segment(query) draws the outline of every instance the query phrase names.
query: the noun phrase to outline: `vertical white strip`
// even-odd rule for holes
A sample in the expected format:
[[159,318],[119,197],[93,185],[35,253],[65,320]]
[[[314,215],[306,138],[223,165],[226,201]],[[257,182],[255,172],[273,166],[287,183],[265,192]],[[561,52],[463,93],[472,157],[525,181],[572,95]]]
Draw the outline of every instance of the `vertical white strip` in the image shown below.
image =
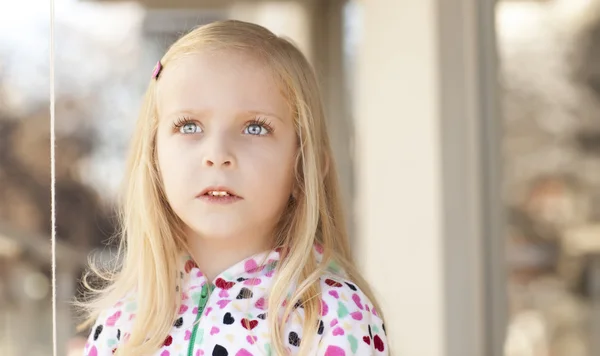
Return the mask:
[[361,269],[372,285],[381,303],[387,322],[386,326],[394,355],[445,356],[445,342],[443,250],[443,211],[440,124],[440,90],[437,0],[362,0],[360,4],[364,22],[358,64],[356,137],[357,175],[357,214],[359,229],[355,247]]
[[[482,80],[482,72],[490,69],[481,59],[481,36],[482,30],[479,16],[482,0],[438,0],[440,67],[440,111],[443,178],[444,222],[444,246],[445,314],[446,356],[492,356],[497,354],[492,351],[488,336],[490,311],[486,309],[486,289],[491,280],[487,278],[486,240],[490,235],[483,232],[488,228],[486,218],[490,208],[487,201],[484,158],[487,151],[494,143],[484,140],[482,124],[484,120],[482,106],[485,100],[493,100],[486,87],[495,83]],[[494,26],[490,24],[485,29]]]
[[55,186],[55,110],[54,55],[54,0],[51,0],[50,5],[50,67],[50,118],[51,172],[51,244],[52,276],[52,299],[53,355],[57,356],[57,333],[56,310],[56,235]]

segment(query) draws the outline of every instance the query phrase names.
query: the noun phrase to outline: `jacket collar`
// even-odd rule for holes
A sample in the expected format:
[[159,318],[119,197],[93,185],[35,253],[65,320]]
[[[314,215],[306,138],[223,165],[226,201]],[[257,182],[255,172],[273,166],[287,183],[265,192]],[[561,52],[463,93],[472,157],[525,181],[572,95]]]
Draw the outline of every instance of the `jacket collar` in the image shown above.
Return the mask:
[[[255,254],[236,263],[219,274],[212,282],[215,288],[224,289],[229,289],[238,283],[251,284],[258,279],[272,277],[281,258],[280,248],[275,250],[265,251]],[[186,280],[184,289],[193,289],[203,285],[207,282],[206,276],[202,272],[192,257],[188,253],[181,256],[180,274],[181,278]]]
[[[215,288],[220,289],[229,289],[240,282],[246,285],[251,285],[258,284],[257,279],[270,279],[273,275],[281,259],[284,251],[281,247],[275,249],[261,252],[244,259],[231,266],[218,275],[212,282]],[[190,255],[186,253],[181,255],[180,268],[180,276],[187,281],[184,285],[184,290],[194,289],[203,285],[208,281],[196,263]],[[317,262],[321,262],[323,249],[316,243],[313,250]],[[330,266],[330,269],[336,270],[335,266]]]

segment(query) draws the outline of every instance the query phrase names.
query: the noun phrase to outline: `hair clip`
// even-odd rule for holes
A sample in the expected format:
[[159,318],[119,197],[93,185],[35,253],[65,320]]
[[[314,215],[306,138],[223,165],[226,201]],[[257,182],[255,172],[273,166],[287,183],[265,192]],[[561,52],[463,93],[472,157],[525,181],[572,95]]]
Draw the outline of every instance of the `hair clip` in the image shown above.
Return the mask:
[[158,77],[163,68],[161,63],[159,59],[154,68],[152,76],[155,80],[159,78]]

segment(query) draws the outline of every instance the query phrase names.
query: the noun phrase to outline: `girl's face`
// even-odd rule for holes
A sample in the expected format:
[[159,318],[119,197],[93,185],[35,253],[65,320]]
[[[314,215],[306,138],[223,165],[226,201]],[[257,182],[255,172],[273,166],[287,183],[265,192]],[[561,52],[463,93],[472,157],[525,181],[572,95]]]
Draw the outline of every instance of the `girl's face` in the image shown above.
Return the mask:
[[172,208],[185,224],[190,236],[198,236],[203,239],[263,239],[266,244],[289,199],[293,185],[297,142],[291,110],[270,71],[250,56],[234,52],[220,51],[205,51],[169,63],[164,69],[158,81],[157,98],[159,121],[157,133],[157,158],[166,196]]

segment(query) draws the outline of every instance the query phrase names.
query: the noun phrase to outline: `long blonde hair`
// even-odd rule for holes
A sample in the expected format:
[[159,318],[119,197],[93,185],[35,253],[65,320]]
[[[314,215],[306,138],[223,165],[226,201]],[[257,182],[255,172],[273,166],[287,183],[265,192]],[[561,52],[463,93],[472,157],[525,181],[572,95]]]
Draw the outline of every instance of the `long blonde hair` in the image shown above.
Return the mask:
[[[302,301],[304,308],[303,339],[299,354],[307,354],[312,339],[316,334],[321,311],[320,286],[319,279],[332,261],[371,299],[377,309],[381,312],[368,285],[358,272],[352,259],[340,196],[336,172],[329,141],[319,88],[313,69],[301,52],[289,41],[258,25],[239,21],[228,20],[216,22],[196,28],[175,42],[161,59],[164,68],[180,57],[208,49],[224,49],[240,51],[255,57],[271,68],[293,110],[299,149],[296,164],[295,201],[283,215],[276,236],[276,246],[283,246],[288,251],[279,263],[269,297],[267,318],[275,354],[286,355],[284,332],[285,321],[292,311],[296,301]],[[104,309],[111,307],[133,289],[145,297],[137,301],[138,309],[128,341],[119,347],[118,355],[134,355],[149,354],[159,348],[171,329],[181,302],[181,296],[174,287],[181,281],[177,277],[179,251],[186,248],[185,237],[181,230],[182,223],[170,207],[164,193],[156,162],[156,133],[158,121],[155,96],[157,83],[151,80],[143,102],[133,139],[124,182],[123,200],[120,209],[119,257],[121,262],[110,271],[103,271],[91,265],[91,271],[107,283],[103,289],[92,288],[84,279],[90,297],[77,304],[84,310],[87,320],[82,324],[82,328],[90,326]],[[320,264],[314,257],[313,251],[315,242],[323,247],[323,257]],[[281,319],[279,309],[284,301],[288,302]],[[288,292],[294,283],[298,286],[288,300]]]

